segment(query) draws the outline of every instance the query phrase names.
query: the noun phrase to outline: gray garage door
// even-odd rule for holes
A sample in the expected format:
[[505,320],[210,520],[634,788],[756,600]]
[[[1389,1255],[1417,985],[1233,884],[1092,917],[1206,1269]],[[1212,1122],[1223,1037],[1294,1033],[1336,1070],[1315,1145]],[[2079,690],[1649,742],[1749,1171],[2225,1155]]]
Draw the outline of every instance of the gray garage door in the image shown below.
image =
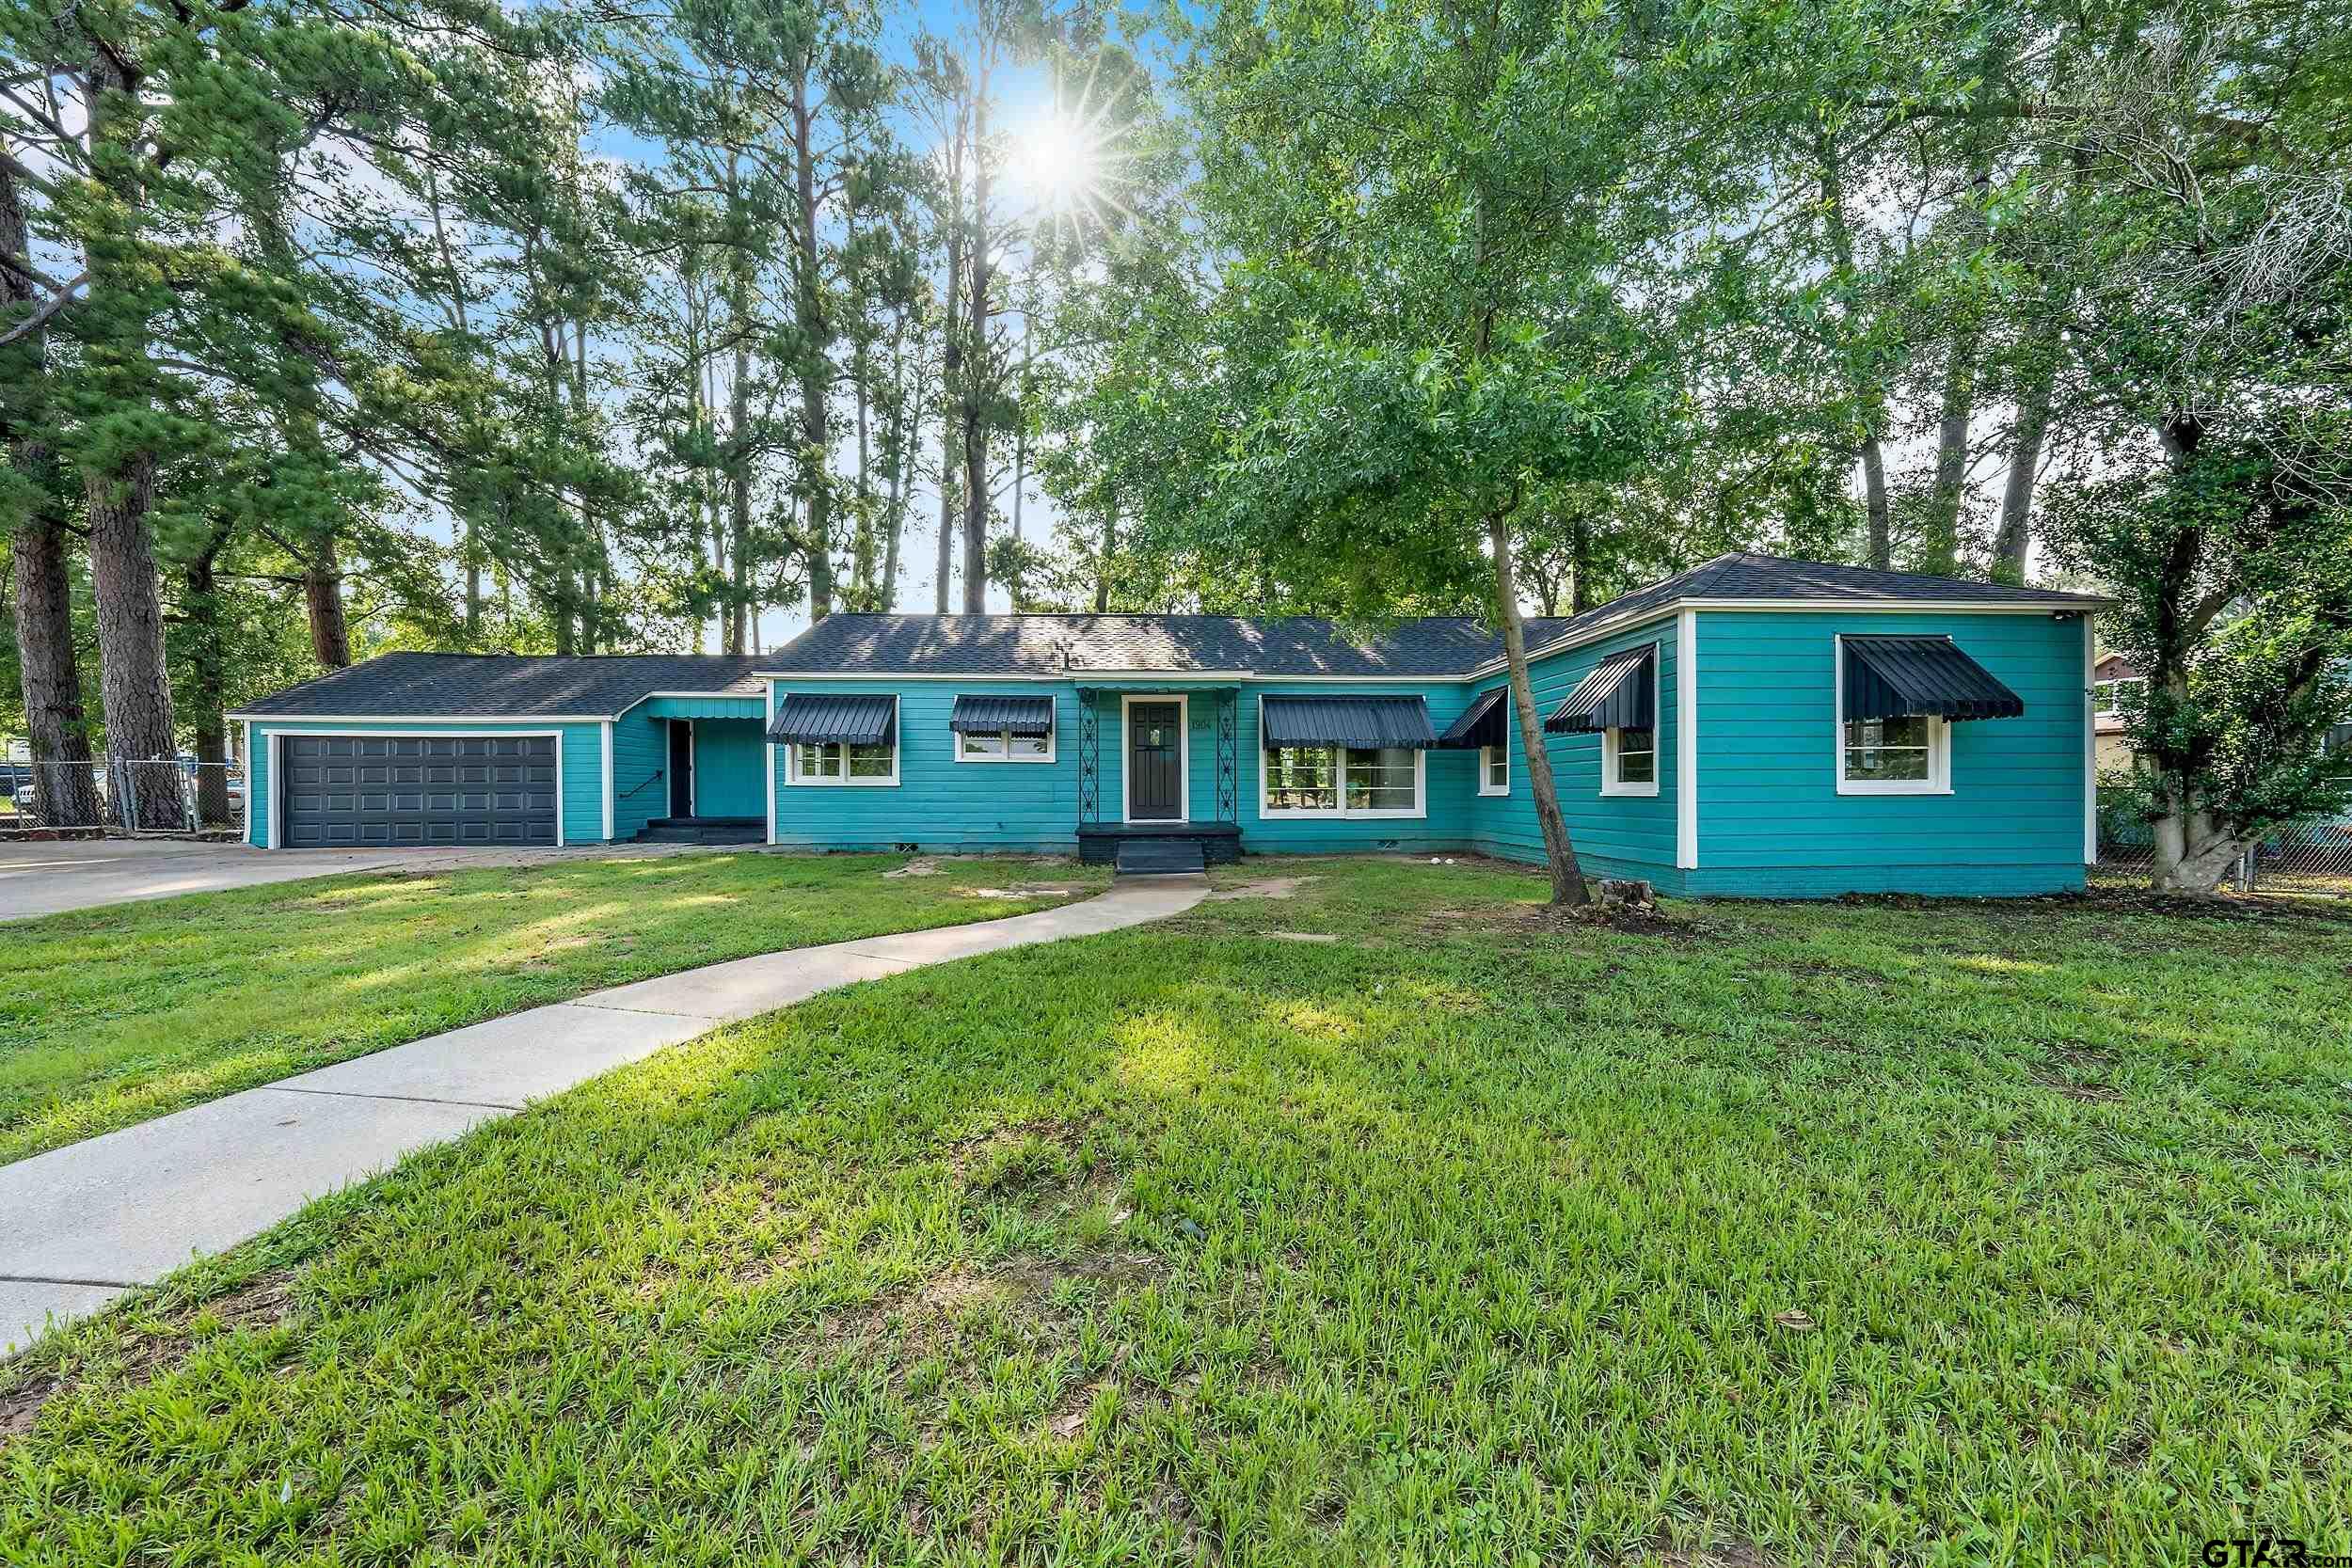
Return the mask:
[[551,846],[557,842],[557,744],[554,736],[442,737],[289,736],[280,741],[282,846],[290,847],[421,845]]

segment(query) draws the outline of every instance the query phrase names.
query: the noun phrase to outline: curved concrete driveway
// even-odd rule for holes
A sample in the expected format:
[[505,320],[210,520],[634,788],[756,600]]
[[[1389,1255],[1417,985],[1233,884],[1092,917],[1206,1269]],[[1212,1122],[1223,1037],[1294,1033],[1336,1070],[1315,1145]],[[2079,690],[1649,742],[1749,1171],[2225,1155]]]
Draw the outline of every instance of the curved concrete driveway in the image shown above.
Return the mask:
[[1206,895],[1207,879],[1197,876],[1122,880],[1096,898],[1015,917],[780,952],[643,981],[414,1041],[220,1099],[0,1168],[0,1354],[26,1346],[45,1326],[94,1311],[130,1288],[154,1282],[197,1256],[224,1250],[281,1221],[312,1198],[373,1174],[395,1160],[723,1023],[787,1006],[832,988],[964,957],[1118,929],[1185,911]]
[[[425,872],[543,863],[566,858],[592,859],[710,852],[717,847],[693,845],[599,845],[557,848],[397,848],[386,850],[258,849],[235,843],[118,838],[97,841],[0,843],[0,920],[28,918],[75,910],[376,869]],[[728,846],[730,851],[759,850],[761,846]]]

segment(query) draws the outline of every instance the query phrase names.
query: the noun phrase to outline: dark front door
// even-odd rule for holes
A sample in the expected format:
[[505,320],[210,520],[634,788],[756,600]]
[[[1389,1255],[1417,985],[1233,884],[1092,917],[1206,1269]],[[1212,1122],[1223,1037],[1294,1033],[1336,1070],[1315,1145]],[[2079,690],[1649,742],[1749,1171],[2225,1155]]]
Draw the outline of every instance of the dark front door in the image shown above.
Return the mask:
[[554,736],[287,736],[280,743],[282,822],[278,838],[285,847],[329,847],[354,846],[554,845],[557,841],[557,742]]
[[693,815],[694,785],[693,777],[693,727],[690,721],[674,720],[669,722],[669,815],[675,817],[686,817]]
[[1128,817],[1136,822],[1182,819],[1182,705],[1175,702],[1137,702],[1129,705],[1126,711],[1128,746]]

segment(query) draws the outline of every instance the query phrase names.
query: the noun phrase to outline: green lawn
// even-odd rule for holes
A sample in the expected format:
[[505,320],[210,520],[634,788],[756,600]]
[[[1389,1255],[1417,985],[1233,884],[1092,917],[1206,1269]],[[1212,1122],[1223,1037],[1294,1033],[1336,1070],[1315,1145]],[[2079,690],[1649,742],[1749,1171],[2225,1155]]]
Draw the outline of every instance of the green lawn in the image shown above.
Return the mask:
[[2247,1525],[2352,1550],[2352,1050],[2345,1002],[2352,924],[2324,912],[2201,918],[2111,902],[1673,907],[1640,929],[1550,921],[1525,874],[1372,861],[1250,865],[1246,875],[1311,875],[1294,899],[1213,901],[1175,923],[932,968],[840,992],[673,1050],[424,1156],[1,1370],[0,1561],[44,1565],[164,1561],[1329,1563],[1827,1562],[2182,1562]]
[[1010,914],[1064,901],[1060,895],[1015,895],[1024,884],[1097,891],[1104,874],[1068,863],[940,861],[940,875],[885,878],[909,857],[694,853],[671,856],[558,861],[537,867],[427,874],[370,873],[70,913],[0,927],[0,1164],[294,1072],[592,990],[748,955]]

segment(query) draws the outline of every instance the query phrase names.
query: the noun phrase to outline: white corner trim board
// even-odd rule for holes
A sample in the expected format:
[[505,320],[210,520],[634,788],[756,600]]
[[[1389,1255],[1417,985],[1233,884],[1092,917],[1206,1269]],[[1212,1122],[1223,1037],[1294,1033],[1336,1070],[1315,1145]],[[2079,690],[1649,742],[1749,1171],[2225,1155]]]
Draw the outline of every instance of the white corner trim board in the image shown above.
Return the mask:
[[2084,861],[2087,867],[2098,862],[2098,797],[2096,754],[2095,686],[2096,679],[2095,629],[2093,618],[2088,614],[2081,616],[2084,672],[2082,710],[2084,756]]
[[609,844],[614,839],[616,808],[615,792],[615,761],[614,757],[615,727],[613,721],[608,720],[601,723],[603,753],[602,786],[602,837]]
[[[777,770],[779,760],[777,744],[772,739],[765,741],[767,843],[771,846],[778,844],[777,796]],[[763,737],[774,721],[776,705],[776,687],[771,683],[765,687],[764,704],[766,716],[763,725]]]
[[1677,613],[1677,867],[1684,870],[1698,867],[1699,719],[1697,611],[1686,608]]

